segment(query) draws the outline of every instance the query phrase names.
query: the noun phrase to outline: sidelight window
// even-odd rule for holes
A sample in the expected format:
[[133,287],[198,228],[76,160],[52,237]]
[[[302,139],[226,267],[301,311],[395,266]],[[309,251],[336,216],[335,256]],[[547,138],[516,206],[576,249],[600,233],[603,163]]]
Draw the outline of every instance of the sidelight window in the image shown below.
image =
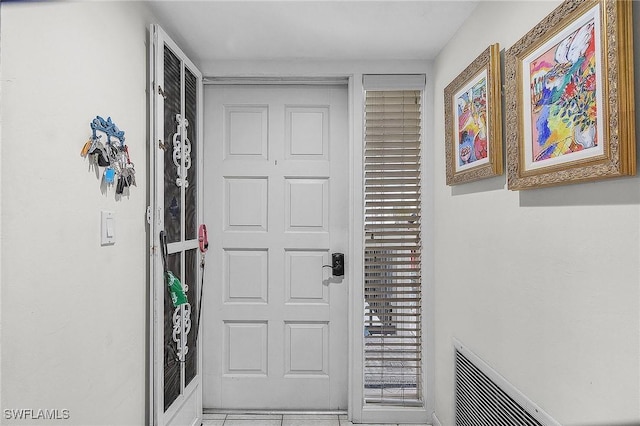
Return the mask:
[[364,394],[366,404],[413,406],[423,406],[422,344],[421,215],[421,118],[422,90],[367,90],[365,94],[364,213]]

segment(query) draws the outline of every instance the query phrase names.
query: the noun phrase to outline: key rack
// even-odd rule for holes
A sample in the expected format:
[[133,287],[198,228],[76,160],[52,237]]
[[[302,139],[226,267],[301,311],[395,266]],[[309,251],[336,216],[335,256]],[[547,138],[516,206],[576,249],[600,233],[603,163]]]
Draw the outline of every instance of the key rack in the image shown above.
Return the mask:
[[125,132],[119,129],[112,120],[109,116],[106,121],[102,117],[98,116],[93,120],[90,125],[92,130],[92,136],[95,140],[97,137],[97,131],[101,131],[107,135],[107,143],[110,144],[111,142],[111,138],[114,137],[120,141],[120,147],[125,147]]
[[[89,158],[90,164],[94,166],[98,171],[100,167],[104,167],[102,174],[102,182],[107,186],[116,184],[115,195],[121,195],[132,186],[136,186],[135,179],[135,170],[134,165],[130,160],[128,148],[125,142],[125,132],[117,127],[109,116],[106,120],[98,115],[90,123],[92,134],[81,150],[81,155]],[[107,136],[107,141],[103,144],[100,139],[102,138],[103,134]]]

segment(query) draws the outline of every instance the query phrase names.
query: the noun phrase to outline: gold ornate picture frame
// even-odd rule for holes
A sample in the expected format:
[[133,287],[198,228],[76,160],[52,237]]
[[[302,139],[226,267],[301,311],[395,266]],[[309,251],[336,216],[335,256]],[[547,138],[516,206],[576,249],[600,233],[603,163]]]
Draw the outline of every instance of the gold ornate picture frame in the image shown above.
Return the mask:
[[629,0],[568,0],[563,3],[505,52],[505,79],[506,137],[508,189],[516,190],[587,181],[636,174],[636,169],[632,5]]
[[481,54],[444,89],[445,125],[446,177],[446,185],[455,185],[503,174],[500,82],[500,62],[499,45],[495,44],[490,46]]

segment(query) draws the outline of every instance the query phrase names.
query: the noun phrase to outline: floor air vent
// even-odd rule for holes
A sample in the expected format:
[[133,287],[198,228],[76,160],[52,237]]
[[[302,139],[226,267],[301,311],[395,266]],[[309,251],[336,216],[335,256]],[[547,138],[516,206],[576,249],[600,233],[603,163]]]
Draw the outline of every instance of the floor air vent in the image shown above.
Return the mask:
[[455,340],[455,406],[456,426],[561,426],[555,420],[529,400],[494,370],[461,344]]

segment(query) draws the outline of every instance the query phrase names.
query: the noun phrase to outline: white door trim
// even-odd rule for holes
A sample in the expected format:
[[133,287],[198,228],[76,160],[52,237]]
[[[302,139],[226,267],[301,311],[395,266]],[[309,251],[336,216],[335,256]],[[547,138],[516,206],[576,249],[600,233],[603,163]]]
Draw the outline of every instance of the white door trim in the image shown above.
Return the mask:
[[349,76],[321,77],[314,77],[298,76],[296,77],[204,77],[203,82],[204,85],[287,85],[311,85],[315,86],[322,85],[347,85],[349,80]]
[[297,77],[204,77],[205,84],[265,84],[269,79],[275,84],[328,84],[327,81],[347,81],[348,101],[348,180],[349,184],[348,193],[349,214],[348,225],[348,248],[346,254],[346,272],[350,284],[348,295],[348,419],[361,419],[363,412],[363,316],[362,302],[364,298],[363,273],[363,249],[364,227],[362,214],[364,206],[362,169],[363,171],[363,135],[362,120],[364,107],[362,77],[361,73],[335,74],[329,77],[310,74]]
[[[348,357],[349,380],[348,405],[348,419],[354,421],[361,419],[364,399],[363,392],[363,312],[364,290],[363,279],[364,275],[363,256],[364,227],[363,214],[364,203],[363,186],[363,124],[362,117],[364,113],[362,74],[349,75],[348,91],[349,95],[349,159],[348,163],[349,189],[349,233],[348,240],[350,265],[347,269],[351,286],[349,293],[349,310],[348,315],[349,327],[348,334],[349,344]],[[355,121],[355,117],[359,117],[359,126]]]

